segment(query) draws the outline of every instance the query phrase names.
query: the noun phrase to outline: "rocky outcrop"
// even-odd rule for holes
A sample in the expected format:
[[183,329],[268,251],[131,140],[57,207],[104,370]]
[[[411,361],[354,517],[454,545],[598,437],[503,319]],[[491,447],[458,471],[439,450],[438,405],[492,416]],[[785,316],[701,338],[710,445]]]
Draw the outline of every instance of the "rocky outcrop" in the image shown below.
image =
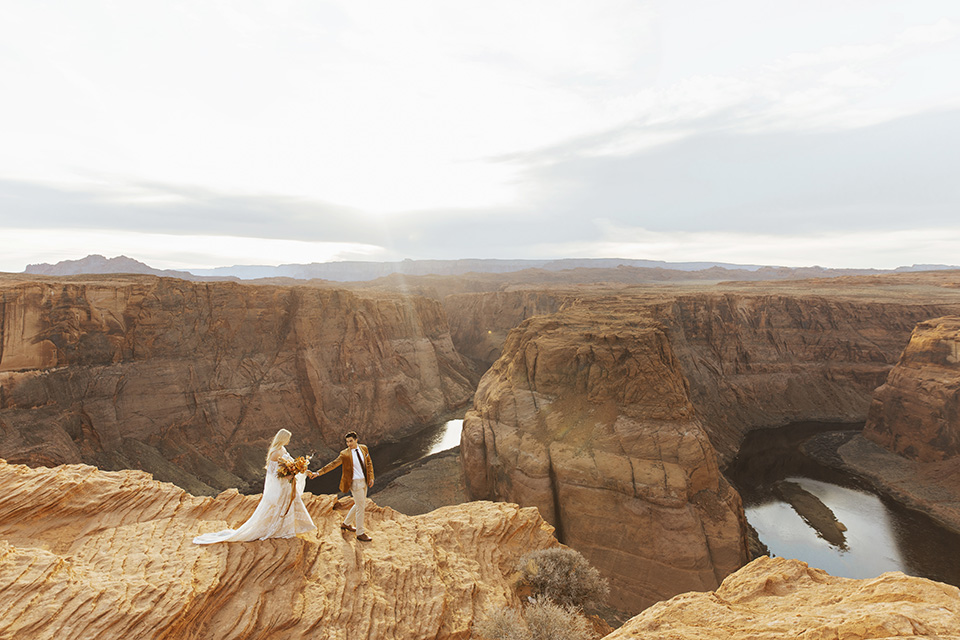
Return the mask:
[[262,474],[264,449],[278,427],[294,431],[294,450],[314,448],[326,455],[339,448],[343,432],[355,428],[369,444],[396,438],[469,402],[472,391],[466,368],[453,346],[442,308],[437,301],[390,294],[363,295],[332,289],[195,283],[169,278],[126,277],[3,282],[0,286],[0,455],[11,461],[50,465],[85,462],[109,469],[139,468],[200,494],[236,485]]
[[836,640],[863,640],[897,637],[956,638],[960,625],[960,590],[952,586],[895,572],[887,573],[872,579],[850,579],[831,576],[798,560],[762,557],[725,579],[721,587],[712,593],[687,593],[651,607],[608,636],[604,640],[774,640],[785,638]]
[[740,498],[719,472],[717,457],[689,399],[686,383],[666,332],[635,311],[628,316],[595,313],[577,306],[551,316],[532,317],[509,335],[502,356],[482,379],[473,410],[466,414],[460,448],[468,491],[473,498],[498,499],[537,507],[546,520],[555,526],[560,540],[579,551],[611,581],[611,605],[632,612],[682,591],[712,589],[746,560],[745,522]]
[[749,429],[802,421],[863,422],[876,388],[881,385],[906,344],[916,323],[958,308],[949,304],[871,302],[810,295],[802,296],[727,294],[684,296],[658,307],[656,315],[666,326],[671,343],[690,388],[690,399],[700,414],[724,463],[729,462]]
[[[882,383],[919,320],[956,308],[953,303],[871,302],[837,296],[790,296],[748,292],[671,296],[664,292],[623,290],[580,295],[553,293],[565,302],[553,315],[533,316],[508,335],[501,357],[484,376],[464,426],[461,452],[469,495],[537,506],[564,542],[579,550],[611,579],[617,606],[635,609],[688,589],[711,589],[745,560],[740,546],[746,535],[739,500],[715,468],[731,460],[749,429],[801,421],[857,422],[864,419],[874,389]],[[613,537],[598,532],[608,512],[628,519]],[[663,549],[664,539],[676,542],[676,548]]]
[[305,496],[305,503],[319,529],[292,539],[199,546],[190,542],[196,534],[238,525],[251,514],[259,497],[228,491],[214,498],[193,497],[140,471],[103,472],[81,464],[36,469],[0,462],[0,638],[58,639],[62,638],[215,640],[324,638],[329,639],[366,638],[442,639],[467,637],[474,618],[490,607],[518,604],[508,579],[518,558],[529,550],[557,545],[550,529],[534,510],[501,503],[473,503],[451,507],[423,516],[409,517],[368,503],[368,525],[375,542],[362,544],[339,529],[342,517],[334,496]]
[[894,452],[920,462],[934,462],[957,456],[960,452],[960,316],[951,316],[920,322],[916,327],[897,364],[891,371],[885,383],[875,393],[864,430],[865,437]]

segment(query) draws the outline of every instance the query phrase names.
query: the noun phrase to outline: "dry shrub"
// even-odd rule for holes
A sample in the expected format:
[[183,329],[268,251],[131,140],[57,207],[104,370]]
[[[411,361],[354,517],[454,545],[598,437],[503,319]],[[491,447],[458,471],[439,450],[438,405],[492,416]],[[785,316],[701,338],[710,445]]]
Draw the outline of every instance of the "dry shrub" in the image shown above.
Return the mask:
[[535,596],[544,596],[557,604],[569,607],[601,606],[609,593],[608,583],[586,560],[580,553],[572,549],[559,547],[533,551],[522,556],[518,562],[517,569],[522,575],[524,581],[529,584]]
[[474,630],[478,635],[487,640],[532,640],[526,625],[517,610],[509,607],[502,607],[488,611],[480,621],[475,624]]
[[587,619],[576,610],[566,607],[562,607],[544,598],[539,598],[524,609],[523,616],[529,633],[532,640],[590,640],[594,635]]
[[592,640],[595,635],[588,620],[575,609],[557,605],[544,598],[538,598],[523,609],[522,614],[515,609],[504,607],[490,611],[473,629],[478,635],[487,640]]

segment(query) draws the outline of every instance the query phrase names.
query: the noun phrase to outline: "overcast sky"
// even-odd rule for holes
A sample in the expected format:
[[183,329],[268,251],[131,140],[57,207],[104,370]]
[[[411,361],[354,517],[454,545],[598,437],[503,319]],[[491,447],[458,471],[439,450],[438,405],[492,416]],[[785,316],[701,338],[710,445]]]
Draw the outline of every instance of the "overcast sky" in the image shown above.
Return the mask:
[[21,271],[29,263],[122,253],[161,268],[324,261],[333,259],[617,257],[847,267],[893,267],[918,263],[960,263],[960,3],[956,0],[696,0],[324,1],[272,0],[44,1],[0,0],[0,228],[3,235],[0,270]]

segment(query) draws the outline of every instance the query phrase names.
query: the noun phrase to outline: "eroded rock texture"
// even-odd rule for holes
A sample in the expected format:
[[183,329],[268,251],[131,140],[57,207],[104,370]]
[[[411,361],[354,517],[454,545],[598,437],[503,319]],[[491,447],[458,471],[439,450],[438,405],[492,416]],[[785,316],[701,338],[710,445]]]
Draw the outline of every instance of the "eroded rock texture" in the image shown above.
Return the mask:
[[960,590],[952,586],[895,572],[886,573],[876,578],[860,580],[834,577],[797,560],[761,557],[726,579],[714,593],[686,593],[651,607],[608,636],[605,640],[780,640],[786,638],[810,640],[862,640],[897,637],[916,638],[960,638]]
[[564,542],[582,552],[613,581],[615,604],[628,611],[690,589],[711,589],[745,561],[742,508],[716,467],[733,458],[747,430],[797,421],[855,421],[864,419],[873,390],[880,385],[905,345],[915,322],[954,306],[921,303],[869,302],[835,297],[770,295],[749,293],[669,296],[664,293],[623,291],[569,296],[555,314],[532,317],[508,335],[501,357],[484,376],[465,424],[461,450],[469,493],[476,497],[505,500],[538,507]]
[[521,554],[558,544],[536,511],[502,503],[473,503],[445,508],[424,516],[408,517],[368,503],[367,523],[375,541],[363,544],[339,529],[344,511],[334,511],[335,496],[306,496],[305,502],[319,529],[292,539],[199,546],[190,542],[196,534],[238,525],[252,513],[259,496],[242,496],[231,490],[213,498],[193,497],[173,485],[156,482],[140,471],[103,472],[81,464],[33,469],[0,462],[0,637],[40,639],[83,638],[87,640],[143,639],[190,640],[400,638],[466,638],[473,621],[487,606],[518,605],[507,578]]
[[420,426],[469,401],[472,391],[465,366],[453,347],[442,308],[437,301],[389,294],[363,296],[340,290],[192,282],[150,276],[84,281],[22,282],[0,285],[0,457],[30,464],[91,463],[107,469],[139,468],[200,494],[238,485],[262,473],[264,446],[281,426],[294,432],[293,450],[329,453],[339,448],[343,432],[355,428],[370,445]]
[[461,449],[468,491],[475,498],[498,499],[537,507],[546,520],[556,526],[560,540],[578,550],[612,582],[611,605],[633,612],[682,591],[712,589],[746,560],[743,509],[738,495],[720,474],[717,457],[689,399],[683,374],[666,334],[646,316],[612,317],[576,307],[551,316],[532,317],[508,336],[502,356],[481,380],[474,408],[465,418]]
[[570,296],[543,291],[512,291],[506,292],[468,293],[447,295],[443,299],[443,304],[448,317],[452,339],[459,353],[474,362],[482,374],[500,355],[507,333],[529,317],[554,313],[573,301]]
[[896,453],[920,462],[934,462],[957,456],[960,452],[960,316],[938,318],[918,323],[897,364],[891,371],[884,385],[876,391],[864,431],[865,437]]
[[728,294],[683,296],[657,310],[658,317],[667,327],[669,337],[690,387],[690,397],[724,462],[731,460],[749,429],[800,421],[855,422],[864,420],[875,389],[881,385],[906,344],[915,324],[956,307],[951,305],[881,303],[816,296],[797,296]]

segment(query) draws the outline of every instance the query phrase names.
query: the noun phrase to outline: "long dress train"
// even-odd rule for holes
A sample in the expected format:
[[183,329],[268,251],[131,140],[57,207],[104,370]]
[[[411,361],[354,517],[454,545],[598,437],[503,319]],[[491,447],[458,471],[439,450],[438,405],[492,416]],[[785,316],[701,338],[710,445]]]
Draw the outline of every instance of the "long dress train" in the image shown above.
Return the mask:
[[[302,501],[302,494],[305,483],[306,475],[302,473],[295,476],[295,482],[277,477],[278,461],[270,461],[267,467],[263,493],[259,503],[250,518],[237,529],[229,529],[199,535],[192,540],[196,544],[210,544],[222,542],[238,542],[260,540],[271,538],[288,538],[317,528]],[[283,447],[281,456],[292,461],[292,458]]]

